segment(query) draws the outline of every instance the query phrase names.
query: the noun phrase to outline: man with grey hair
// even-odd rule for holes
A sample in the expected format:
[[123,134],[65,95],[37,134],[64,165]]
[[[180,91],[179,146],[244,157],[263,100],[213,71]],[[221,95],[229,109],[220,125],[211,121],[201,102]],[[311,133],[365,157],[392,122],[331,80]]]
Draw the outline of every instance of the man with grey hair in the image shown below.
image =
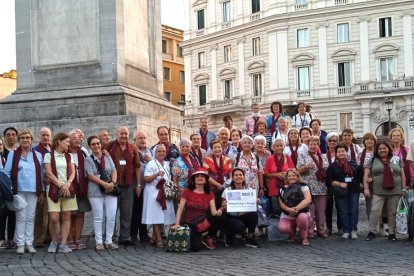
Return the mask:
[[138,183],[141,183],[141,163],[139,158],[137,149],[135,144],[129,144],[129,131],[126,126],[122,126],[117,129],[116,138],[111,147],[110,154],[114,162],[117,172],[117,179],[121,190],[121,194],[118,198],[118,203],[120,218],[119,244],[127,245],[131,245],[131,228],[132,212],[134,196],[134,187],[136,183],[136,187],[135,192],[138,197],[142,194],[142,186]]
[[[132,211],[131,228],[130,232],[131,234],[131,244],[137,244],[138,240],[138,233],[140,242],[144,242],[149,240],[148,234],[147,225],[141,222],[142,218],[143,203],[144,197],[144,191],[145,187],[144,174],[147,163],[152,159],[152,154],[151,150],[147,146],[147,135],[143,131],[137,130],[134,135],[134,140],[138,151],[138,155],[141,163],[141,183],[137,183],[137,185],[135,189],[133,207]],[[139,187],[141,187],[140,192],[139,191]]]
[[[34,234],[34,243],[36,247],[41,246],[44,244],[49,244],[51,240],[50,233],[48,227],[48,212],[47,199],[42,202],[38,202],[36,209],[35,219]],[[32,149],[39,152],[43,158],[45,154],[51,152],[51,140],[52,134],[50,128],[46,127],[42,127],[39,132],[39,144]],[[48,186],[50,182],[45,173],[44,178],[44,186]]]

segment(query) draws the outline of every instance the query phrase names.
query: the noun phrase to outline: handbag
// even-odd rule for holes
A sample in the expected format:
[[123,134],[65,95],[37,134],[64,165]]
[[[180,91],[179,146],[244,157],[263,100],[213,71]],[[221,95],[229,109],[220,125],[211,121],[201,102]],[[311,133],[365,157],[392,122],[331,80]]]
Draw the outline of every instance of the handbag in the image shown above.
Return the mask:
[[263,209],[267,215],[271,213],[271,209],[270,200],[268,197],[262,196],[261,195],[260,199],[259,204]]
[[[101,180],[108,183],[112,182],[111,176],[104,170],[103,169],[101,165],[95,158],[92,154],[91,156],[94,162],[98,172],[100,175],[100,180]],[[98,185],[99,188],[102,193],[105,194],[114,196],[118,196],[121,194],[121,190],[119,185],[116,182],[111,192],[109,193],[107,193],[105,189],[102,185]]]
[[176,229],[174,229],[170,228],[168,233],[166,251],[169,252],[189,252],[191,248],[190,235],[190,228],[188,225],[184,225]]
[[177,197],[178,195],[178,189],[177,184],[170,180],[169,180],[165,182],[163,186],[165,197],[168,199],[173,199]]
[[344,188],[339,186],[333,186],[332,188],[331,186],[331,191],[332,195],[334,195],[336,197],[342,197],[348,195],[348,188]]
[[287,234],[283,234],[279,232],[278,228],[279,218],[270,218],[269,221],[269,225],[267,228],[267,232],[268,240],[271,241],[276,241],[285,240],[288,236]]
[[209,220],[204,216],[201,216],[194,219],[190,222],[188,224],[190,227],[196,230],[196,232],[202,233],[207,231],[210,228],[211,224]]
[[264,228],[269,226],[270,224],[268,216],[264,208],[259,204],[257,206],[258,221],[257,226],[259,228]]
[[408,205],[405,198],[403,197],[401,197],[398,204],[396,216],[396,229],[399,234],[407,234],[408,232],[407,220],[408,210]]

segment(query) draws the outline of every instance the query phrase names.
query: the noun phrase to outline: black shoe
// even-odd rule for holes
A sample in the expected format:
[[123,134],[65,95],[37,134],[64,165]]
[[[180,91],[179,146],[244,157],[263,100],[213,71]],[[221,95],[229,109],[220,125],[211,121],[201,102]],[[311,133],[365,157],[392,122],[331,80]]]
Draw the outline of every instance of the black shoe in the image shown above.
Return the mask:
[[260,246],[256,239],[254,238],[256,237],[251,237],[253,238],[246,238],[246,242],[245,246],[248,247],[256,248],[260,247]]
[[232,246],[234,237],[230,234],[225,234],[224,239],[224,243],[225,247],[229,247]]
[[121,245],[127,246],[131,245],[131,241],[129,240],[122,240],[124,241],[119,241],[118,244]]
[[396,237],[396,235],[394,234],[389,234],[388,236],[388,240],[394,241],[393,242],[397,240]]
[[376,236],[373,232],[369,232],[366,238],[366,241],[370,241],[376,237]]
[[140,242],[142,243],[149,242],[150,238],[150,237],[146,235],[147,236],[143,236],[141,237],[140,235]]
[[130,244],[132,246],[136,246],[138,243],[138,239],[134,238],[136,239],[131,239]]

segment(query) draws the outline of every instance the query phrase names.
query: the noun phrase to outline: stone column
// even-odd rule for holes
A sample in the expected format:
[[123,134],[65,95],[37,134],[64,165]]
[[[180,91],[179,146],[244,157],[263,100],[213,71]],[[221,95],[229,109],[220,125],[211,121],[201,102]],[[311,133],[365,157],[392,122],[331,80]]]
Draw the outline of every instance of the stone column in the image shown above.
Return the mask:
[[216,13],[216,0],[208,0],[208,7],[206,11],[207,15],[206,20],[206,27],[208,27],[208,33],[212,33],[216,32],[217,28],[216,29],[217,24]]
[[288,73],[289,63],[288,56],[289,58],[288,51],[288,36],[287,29],[283,30],[281,30],[277,32],[277,58],[278,76],[277,74],[278,82],[278,88],[284,89],[288,89],[289,87],[289,82]]
[[245,66],[245,65],[244,44],[246,40],[244,36],[237,39],[238,47],[238,69],[239,83],[239,87],[238,92],[239,90],[239,96],[245,96],[245,73],[246,75]]
[[278,43],[277,36],[277,32],[275,31],[270,31],[268,34],[269,53],[268,57],[269,71],[269,90],[272,91],[277,89],[278,87],[278,56],[277,41]]
[[319,57],[319,74],[320,84],[319,82],[320,87],[326,87],[328,83],[328,78],[327,73],[328,75],[327,52],[327,44],[326,46],[327,41],[326,30],[328,26],[328,24],[324,23],[318,25],[318,35]]
[[362,123],[363,125],[362,133],[373,132],[373,131],[371,128],[371,114],[370,107],[371,99],[361,99],[358,101],[362,104],[361,105]]

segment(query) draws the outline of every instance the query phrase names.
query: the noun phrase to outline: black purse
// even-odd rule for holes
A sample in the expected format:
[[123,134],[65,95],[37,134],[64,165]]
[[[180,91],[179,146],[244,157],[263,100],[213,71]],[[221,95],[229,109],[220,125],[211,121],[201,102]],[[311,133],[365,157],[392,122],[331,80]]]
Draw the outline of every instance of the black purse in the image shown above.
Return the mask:
[[[101,165],[92,154],[91,156],[94,162],[98,172],[100,175],[100,179],[105,182],[109,183],[112,182],[111,176],[103,169]],[[121,194],[121,190],[119,186],[116,182],[111,192],[109,193],[106,192],[104,187],[102,185],[98,185],[99,188],[102,193],[114,196],[118,196]]]

